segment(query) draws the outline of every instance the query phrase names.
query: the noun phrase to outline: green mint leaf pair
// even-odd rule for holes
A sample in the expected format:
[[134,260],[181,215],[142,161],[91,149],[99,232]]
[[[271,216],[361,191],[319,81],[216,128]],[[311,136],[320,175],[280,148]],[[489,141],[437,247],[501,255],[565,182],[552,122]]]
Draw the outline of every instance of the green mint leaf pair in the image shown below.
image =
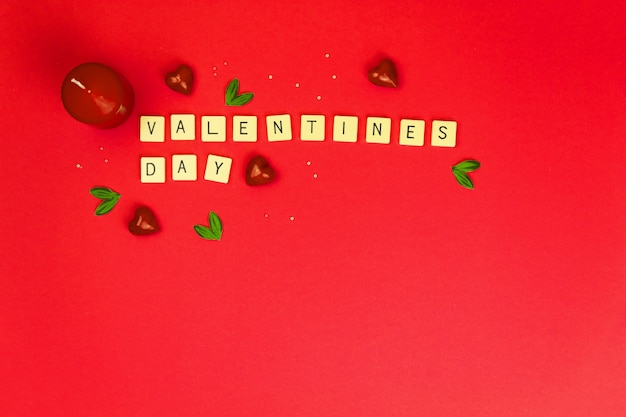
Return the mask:
[[210,227],[202,225],[195,225],[194,229],[199,236],[204,239],[209,240],[220,240],[223,232],[222,227],[222,223],[219,217],[214,212],[210,212],[208,218]]
[[452,167],[452,171],[458,183],[465,188],[470,189],[474,189],[474,185],[471,179],[467,174],[468,173],[477,170],[481,165],[479,161],[473,160],[465,160],[453,166]]
[[112,210],[116,205],[121,197],[121,194],[114,191],[109,188],[103,187],[95,187],[90,190],[90,194],[98,199],[102,200],[95,210],[95,215],[100,216],[106,214]]
[[242,106],[248,103],[253,99],[254,95],[253,93],[247,93],[239,94],[239,82],[237,78],[231,80],[226,90],[225,95],[225,104],[228,106]]

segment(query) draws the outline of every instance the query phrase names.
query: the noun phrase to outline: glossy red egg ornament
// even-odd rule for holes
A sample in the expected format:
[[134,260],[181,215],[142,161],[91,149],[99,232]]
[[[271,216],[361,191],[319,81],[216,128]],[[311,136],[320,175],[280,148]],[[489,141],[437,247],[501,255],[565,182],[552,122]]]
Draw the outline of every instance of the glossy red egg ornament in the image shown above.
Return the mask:
[[100,128],[111,128],[119,125],[129,117],[132,111],[134,103],[134,94],[131,86],[125,78],[110,68],[100,63],[85,63],[76,67],[69,72],[63,82],[61,92],[62,101],[65,108],[72,117],[81,122]]

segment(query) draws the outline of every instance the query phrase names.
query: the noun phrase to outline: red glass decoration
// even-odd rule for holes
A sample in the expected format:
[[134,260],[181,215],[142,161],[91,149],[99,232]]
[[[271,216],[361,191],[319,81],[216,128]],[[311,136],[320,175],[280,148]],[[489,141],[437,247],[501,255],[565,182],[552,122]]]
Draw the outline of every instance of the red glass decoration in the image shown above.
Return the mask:
[[70,71],[65,78],[62,85],[61,95],[64,107],[71,116],[81,122],[100,128],[111,128],[119,125],[129,117],[134,104],[134,94],[131,86],[126,79],[107,66],[97,63],[86,63],[78,66]]

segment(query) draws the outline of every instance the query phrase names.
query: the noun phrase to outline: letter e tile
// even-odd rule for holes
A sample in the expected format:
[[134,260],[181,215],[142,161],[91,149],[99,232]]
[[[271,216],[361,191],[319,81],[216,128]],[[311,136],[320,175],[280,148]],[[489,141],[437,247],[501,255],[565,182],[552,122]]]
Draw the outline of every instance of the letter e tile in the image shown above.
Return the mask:
[[399,144],[409,146],[424,146],[425,124],[425,120],[401,119],[400,127]]
[[257,142],[257,116],[233,116],[233,129],[232,133],[234,142]]

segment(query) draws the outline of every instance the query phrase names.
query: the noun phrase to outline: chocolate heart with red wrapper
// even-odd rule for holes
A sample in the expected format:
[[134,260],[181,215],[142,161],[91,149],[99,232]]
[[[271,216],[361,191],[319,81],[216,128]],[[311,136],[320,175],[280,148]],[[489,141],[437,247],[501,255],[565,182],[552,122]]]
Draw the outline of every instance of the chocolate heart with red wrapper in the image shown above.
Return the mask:
[[368,74],[368,78],[373,84],[384,87],[397,88],[398,84],[397,76],[397,72],[394,63],[388,59],[384,59],[374,68],[370,70]]
[[160,231],[160,227],[153,212],[148,208],[143,206],[138,208],[135,212],[135,217],[129,222],[128,228],[131,233],[135,235],[147,235],[156,233]]
[[263,185],[268,183],[272,181],[275,177],[275,171],[269,164],[262,156],[255,156],[249,163],[247,167],[246,176],[246,183],[251,186],[258,185]]
[[165,77],[165,81],[168,87],[175,91],[186,95],[190,95],[193,84],[193,73],[190,67],[186,65],[180,65],[176,71],[167,73]]

